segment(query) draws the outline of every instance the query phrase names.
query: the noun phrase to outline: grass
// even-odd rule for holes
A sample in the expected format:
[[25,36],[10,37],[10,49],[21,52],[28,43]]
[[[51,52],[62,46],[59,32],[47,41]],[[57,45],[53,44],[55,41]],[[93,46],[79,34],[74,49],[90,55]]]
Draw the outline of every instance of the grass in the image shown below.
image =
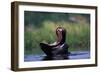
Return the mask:
[[24,39],[25,43],[24,41],[25,47],[25,54],[41,54],[43,53],[41,49],[40,48],[39,43],[41,42],[54,43],[52,42],[56,41],[56,34],[55,32],[56,28],[60,26],[65,28],[67,30],[66,39],[66,43],[68,43],[70,47],[69,50],[72,51],[82,50],[80,51],[85,50],[89,50],[90,48],[90,25],[87,23],[70,23],[63,21],[59,22],[61,21],[55,22],[57,23],[50,21],[46,21],[44,22],[43,22],[41,27],[36,28],[35,26],[26,26],[25,29],[24,37],[25,35]]

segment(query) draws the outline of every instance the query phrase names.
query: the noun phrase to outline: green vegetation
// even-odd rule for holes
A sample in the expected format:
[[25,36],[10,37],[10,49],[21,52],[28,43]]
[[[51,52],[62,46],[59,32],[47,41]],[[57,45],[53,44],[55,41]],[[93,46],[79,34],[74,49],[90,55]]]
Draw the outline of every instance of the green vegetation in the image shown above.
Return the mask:
[[[44,14],[46,13],[38,13],[40,14],[33,12],[33,15],[31,11],[31,13],[26,11],[25,16],[25,29],[24,36],[25,52],[23,53],[28,54],[41,54],[43,53],[40,48],[39,43],[41,42],[52,43],[56,41],[56,34],[55,32],[56,28],[60,26],[65,28],[67,32],[66,35],[66,41],[69,45],[69,49],[70,51],[85,50],[90,50],[90,29],[89,20],[89,16],[88,14],[84,15],[80,14],[69,14],[71,13],[64,15],[66,14],[53,13],[49,14],[51,13],[46,14],[48,13]],[[78,16],[82,18],[83,18],[83,20],[78,22],[74,22],[70,21],[68,17],[72,17],[70,16]],[[87,19],[88,21],[88,22],[86,21]],[[36,16],[36,20],[35,18]],[[32,19],[33,17],[33,21]]]

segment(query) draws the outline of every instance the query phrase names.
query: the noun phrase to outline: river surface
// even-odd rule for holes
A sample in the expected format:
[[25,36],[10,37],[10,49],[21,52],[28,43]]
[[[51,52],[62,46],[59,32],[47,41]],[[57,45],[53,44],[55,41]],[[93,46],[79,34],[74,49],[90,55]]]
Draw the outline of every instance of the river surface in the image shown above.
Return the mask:
[[[89,59],[90,57],[90,51],[74,51],[69,54],[69,58],[70,60],[73,59]],[[42,61],[42,59],[47,55],[43,54],[41,55],[26,55],[24,56],[24,60],[25,62],[38,61]]]

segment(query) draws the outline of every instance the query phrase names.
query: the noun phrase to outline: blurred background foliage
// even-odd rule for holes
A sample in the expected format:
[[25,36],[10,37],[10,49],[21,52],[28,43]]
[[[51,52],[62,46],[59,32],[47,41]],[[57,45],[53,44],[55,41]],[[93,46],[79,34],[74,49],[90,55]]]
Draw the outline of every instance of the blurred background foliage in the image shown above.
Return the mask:
[[71,13],[62,13],[46,12],[37,12],[29,11],[25,11],[24,14],[24,26],[25,24],[24,29],[24,43],[25,47],[24,45],[25,50],[24,53],[25,55],[30,54],[43,54],[43,52],[40,48],[39,43],[42,42],[51,43],[55,42],[57,38],[56,35],[55,31],[57,27],[64,27],[66,30],[67,31],[66,36],[66,43],[70,44],[69,45],[69,50],[71,51],[75,51],[82,50],[80,51],[86,50],[90,50],[90,15],[88,14]]

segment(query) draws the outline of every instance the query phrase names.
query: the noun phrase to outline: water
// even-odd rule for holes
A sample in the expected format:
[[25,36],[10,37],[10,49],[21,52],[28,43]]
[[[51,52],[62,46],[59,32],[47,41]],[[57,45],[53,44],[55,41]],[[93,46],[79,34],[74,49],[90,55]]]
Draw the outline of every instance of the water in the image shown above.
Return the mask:
[[[90,52],[88,51],[73,51],[75,52],[71,52],[69,56],[69,59],[89,59],[90,57]],[[40,61],[47,55],[44,54],[42,55],[26,55],[24,56],[24,60],[25,62],[36,61]]]

